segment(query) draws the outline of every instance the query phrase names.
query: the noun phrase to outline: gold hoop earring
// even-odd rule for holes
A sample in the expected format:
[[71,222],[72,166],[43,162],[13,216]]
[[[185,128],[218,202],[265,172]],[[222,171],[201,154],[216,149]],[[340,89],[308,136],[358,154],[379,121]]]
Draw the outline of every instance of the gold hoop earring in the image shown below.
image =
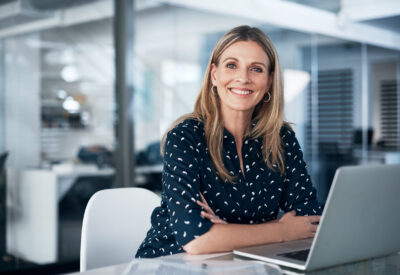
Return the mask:
[[268,99],[266,101],[265,96],[264,94],[264,98],[263,102],[268,103],[271,99],[271,97],[270,92],[265,93],[268,95]]

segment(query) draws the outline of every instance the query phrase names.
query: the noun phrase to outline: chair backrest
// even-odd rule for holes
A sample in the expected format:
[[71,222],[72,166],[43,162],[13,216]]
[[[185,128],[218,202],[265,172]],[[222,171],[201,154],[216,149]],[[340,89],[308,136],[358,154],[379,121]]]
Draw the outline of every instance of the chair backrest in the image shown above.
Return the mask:
[[143,188],[116,188],[98,191],[90,198],[85,211],[82,228],[80,258],[80,270],[83,271],[90,269],[127,262],[133,259],[137,250],[144,239],[151,225],[151,214],[154,208],[160,205],[160,197],[148,190]]

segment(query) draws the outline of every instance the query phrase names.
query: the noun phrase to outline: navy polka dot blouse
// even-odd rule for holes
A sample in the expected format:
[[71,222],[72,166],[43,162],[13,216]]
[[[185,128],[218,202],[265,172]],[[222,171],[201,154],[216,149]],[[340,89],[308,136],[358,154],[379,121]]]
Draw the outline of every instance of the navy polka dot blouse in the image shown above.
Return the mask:
[[245,179],[242,174],[234,138],[226,129],[224,130],[223,145],[223,156],[225,168],[236,177],[236,184],[221,180],[218,176],[210,158],[206,144],[203,123],[193,120],[185,120],[167,134],[164,157],[164,166],[162,178],[162,193],[161,206],[155,208],[151,217],[151,227],[145,239],[137,251],[136,257],[150,258],[183,252],[182,246],[199,236],[207,232],[213,224],[207,219],[201,217],[200,213],[202,209],[196,202],[202,193],[215,214],[229,223],[254,224],[267,222],[276,219],[280,208],[285,212],[295,209],[298,215],[321,215],[321,208],[316,199],[316,192],[312,185],[303,160],[303,155],[294,132],[285,127],[281,128],[281,136],[283,141],[286,170],[284,175],[268,169],[262,157],[262,138],[252,139],[246,137],[242,146],[243,166],[245,170]]

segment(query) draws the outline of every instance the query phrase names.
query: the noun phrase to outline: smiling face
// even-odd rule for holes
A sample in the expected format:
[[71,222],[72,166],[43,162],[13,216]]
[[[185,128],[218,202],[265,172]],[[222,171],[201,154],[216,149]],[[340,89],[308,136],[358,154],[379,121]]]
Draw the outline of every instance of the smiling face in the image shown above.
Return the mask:
[[220,56],[218,65],[214,64],[211,65],[211,78],[213,85],[217,87],[219,97],[221,104],[221,110],[224,115],[234,112],[244,112],[248,114],[252,114],[256,105],[261,101],[268,90],[272,82],[272,74],[268,72],[269,65],[269,61],[267,56],[263,49],[255,41],[239,41],[228,47]]

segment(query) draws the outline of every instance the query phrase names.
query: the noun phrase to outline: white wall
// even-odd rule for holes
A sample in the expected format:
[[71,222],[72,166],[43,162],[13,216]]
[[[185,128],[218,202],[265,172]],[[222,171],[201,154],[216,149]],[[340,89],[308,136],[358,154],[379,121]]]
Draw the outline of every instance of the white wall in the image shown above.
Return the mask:
[[40,162],[40,101],[40,58],[39,49],[27,45],[27,38],[32,39],[38,39],[38,34],[30,34],[18,37],[6,39],[4,42],[4,108],[4,123],[5,149],[10,152],[9,158],[7,162],[9,167],[17,168],[38,166]]

